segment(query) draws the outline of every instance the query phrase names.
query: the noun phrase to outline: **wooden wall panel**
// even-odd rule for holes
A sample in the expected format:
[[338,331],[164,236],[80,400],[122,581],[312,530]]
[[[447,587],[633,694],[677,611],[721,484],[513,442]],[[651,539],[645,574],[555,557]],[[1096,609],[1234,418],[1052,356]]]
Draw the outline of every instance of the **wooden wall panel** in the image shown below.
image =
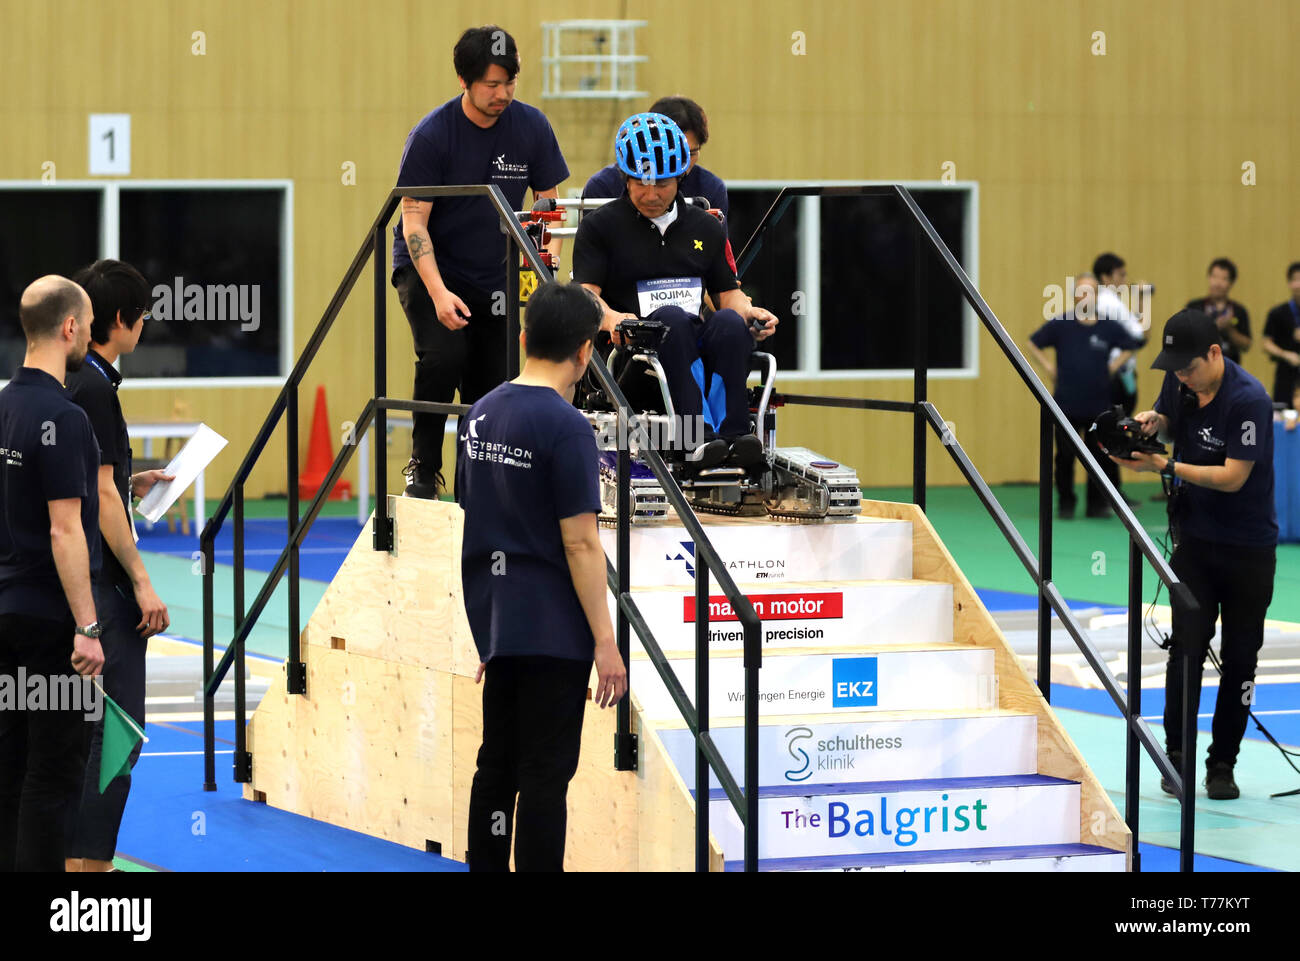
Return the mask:
[[[1038,2],[1034,0],[918,0],[914,3],[759,0],[741,5],[702,5],[684,0],[557,0],[543,9],[522,0],[501,0],[491,12],[520,42],[524,65],[517,96],[548,110],[573,174],[567,188],[609,160],[612,135],[622,115],[648,105],[540,101],[541,20],[623,16],[650,20],[639,47],[650,56],[639,81],[651,93],[688,92],[708,108],[712,135],[702,161],[725,178],[937,179],[946,160],[981,189],[980,290],[1018,342],[1040,322],[1044,284],[1061,283],[1106,248],[1126,256],[1133,276],[1158,283],[1156,311],[1161,320],[1202,290],[1204,265],[1225,253],[1243,270],[1235,292],[1261,325],[1268,307],[1285,298],[1284,266],[1300,256],[1293,113],[1300,72],[1293,50],[1300,10],[1288,0],[1251,0],[1228,8],[1205,0]],[[394,178],[404,135],[422,115],[457,92],[449,53],[459,31],[485,17],[483,6],[467,2],[235,0],[53,0],[42,5],[0,0],[0,99],[9,135],[0,144],[0,179],[39,179],[42,161],[55,160],[60,180],[86,177],[86,114],[105,110],[133,114],[133,178],[291,178],[295,185],[295,342],[302,348]],[[982,335],[979,379],[933,383],[930,394],[990,482],[1030,479],[1036,467],[1034,446],[1005,444],[1008,431],[1031,431],[1036,419],[1022,384]],[[782,436],[855,464],[865,484],[903,484],[910,473],[910,431],[900,416],[786,410]],[[314,387],[327,384],[334,441],[370,393],[369,278],[365,278],[304,385],[301,439],[305,453]],[[214,497],[223,489],[275,395],[268,389],[185,391],[194,413],[232,440],[208,478]],[[410,334],[389,290],[389,393],[408,396],[412,372]],[[786,383],[791,390],[903,398],[909,387],[900,382]],[[175,391],[139,390],[123,395],[128,418],[169,417]],[[248,494],[284,490],[281,466],[256,475]],[[389,477],[406,461],[409,438],[395,432]],[[959,481],[933,447],[934,482]],[[1256,348],[1245,366],[1267,380],[1272,370]],[[1140,390],[1148,404],[1160,380],[1144,370]],[[1242,186],[1242,163],[1256,164],[1257,187]],[[1106,56],[1092,55],[1093,31],[1105,32]],[[190,52],[196,30],[206,33],[206,55]],[[340,182],[346,161],[356,163],[356,186]],[[802,31],[806,53],[793,54],[794,32]]]

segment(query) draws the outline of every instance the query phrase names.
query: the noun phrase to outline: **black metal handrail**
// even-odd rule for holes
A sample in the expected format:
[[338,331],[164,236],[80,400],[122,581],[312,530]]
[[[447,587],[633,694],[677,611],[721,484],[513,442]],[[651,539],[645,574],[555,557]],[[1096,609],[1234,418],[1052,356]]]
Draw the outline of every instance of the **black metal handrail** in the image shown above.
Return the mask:
[[[244,665],[246,640],[287,569],[289,584],[287,692],[306,693],[306,666],[301,657],[298,559],[301,544],[353,454],[356,440],[373,424],[378,438],[386,436],[387,410],[403,410],[460,416],[468,406],[391,399],[386,396],[387,226],[402,197],[424,200],[485,195],[494,207],[507,238],[506,300],[508,329],[519,328],[518,256],[522,256],[543,283],[553,278],[495,184],[394,189],[387,198],[221,500],[200,535],[203,581],[205,790],[215,790],[215,695],[231,666],[235,667],[235,781],[251,782],[252,756],[247,752]],[[617,597],[616,624],[618,648],[631,676],[629,628],[635,628],[650,659],[691,730],[697,744],[696,869],[709,870],[709,777],[715,773],[743,826],[745,870],[758,870],[758,671],[761,666],[761,623],[748,598],[741,594],[659,454],[646,451],[646,459],[695,544],[698,595],[696,665],[696,703],[693,707],[630,594],[630,455],[626,445],[629,405],[603,364],[594,359],[590,368],[616,406],[620,417],[619,488],[616,565],[607,564],[609,582]],[[374,268],[374,393],[354,422],[351,438],[341,448],[305,514],[299,516],[297,446],[298,390],[307,371],[369,261]],[[708,688],[708,572],[712,571],[744,630],[745,707],[744,720],[744,789],[740,788],[709,733]],[[287,415],[288,540],[249,610],[244,612],[244,487],[281,417]],[[234,634],[219,663],[215,665],[215,539],[231,510],[234,514]],[[376,506],[373,523],[373,549],[390,550],[393,543],[392,520],[388,513],[386,457],[381,447],[375,457]],[[630,694],[617,704],[616,769],[637,769],[637,742],[631,727]],[[518,341],[507,335],[507,370],[518,370]]]
[[[913,499],[924,511],[926,479],[925,428],[927,424],[938,434],[959,468],[1037,586],[1039,596],[1037,662],[1037,684],[1044,699],[1050,703],[1050,614],[1054,611],[1124,717],[1127,729],[1125,797],[1126,821],[1134,841],[1133,869],[1141,870],[1138,850],[1140,747],[1153,759],[1162,775],[1175,785],[1180,804],[1180,871],[1193,870],[1195,795],[1193,783],[1196,705],[1191,700],[1191,669],[1184,669],[1182,726],[1184,747],[1182,771],[1176,771],[1141,715],[1141,561],[1147,559],[1170,592],[1171,604],[1192,613],[1199,607],[1189,588],[1180,581],[1039,380],[952,253],[905,186],[885,185],[809,186],[782,189],[736,260],[741,277],[754,260],[769,229],[779,222],[796,196],[865,196],[897,201],[910,214],[914,232],[914,397],[912,403],[779,393],[773,399],[781,403],[907,412],[914,415]],[[930,253],[934,255],[1026,385],[1040,409],[1039,506],[1039,555],[1035,557],[926,394],[928,363],[926,296],[928,291],[927,264]],[[1127,532],[1130,541],[1127,686],[1124,691],[1075,615],[1070,611],[1052,579],[1052,444],[1054,427],[1060,427],[1084,465],[1088,478],[1100,485]]]

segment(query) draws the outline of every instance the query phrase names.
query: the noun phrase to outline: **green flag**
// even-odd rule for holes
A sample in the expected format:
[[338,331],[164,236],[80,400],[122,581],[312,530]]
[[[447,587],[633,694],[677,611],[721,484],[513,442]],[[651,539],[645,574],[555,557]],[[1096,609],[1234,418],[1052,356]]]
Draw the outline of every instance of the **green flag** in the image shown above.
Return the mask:
[[99,790],[101,795],[113,779],[130,772],[130,755],[136,745],[145,739],[142,732],[133,720],[108,695],[104,694],[105,705],[99,781]]

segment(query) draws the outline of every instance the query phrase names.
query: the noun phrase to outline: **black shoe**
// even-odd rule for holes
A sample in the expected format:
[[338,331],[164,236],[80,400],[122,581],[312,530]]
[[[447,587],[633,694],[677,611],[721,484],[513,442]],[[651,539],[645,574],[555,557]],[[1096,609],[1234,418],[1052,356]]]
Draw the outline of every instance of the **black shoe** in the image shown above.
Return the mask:
[[1075,518],[1076,507],[1074,503],[1067,504],[1063,503],[1058,506],[1058,518],[1064,520],[1070,520]]
[[697,470],[705,470],[720,465],[727,456],[729,446],[723,438],[713,438],[685,452],[685,463]]
[[[1175,770],[1181,772],[1182,760],[1182,755],[1181,751],[1168,752],[1169,759]],[[1172,796],[1177,796],[1177,792],[1172,782],[1162,776],[1160,783],[1160,787],[1163,792]]]
[[727,463],[747,469],[757,466],[763,460],[763,448],[761,440],[754,434],[746,434],[731,439],[727,456]]
[[412,457],[408,464],[402,471],[408,481],[404,491],[405,496],[415,498],[437,500],[446,489],[446,483],[440,471],[431,472],[424,468],[417,458]]
[[1207,764],[1207,775],[1205,782],[1208,798],[1215,800],[1229,800],[1239,798],[1240,792],[1233,776],[1233,765],[1221,762]]
[[1087,508],[1086,513],[1086,518],[1106,518],[1112,516],[1112,508],[1107,504],[1100,505]]
[[1140,505],[1141,502],[1135,499],[1129,497],[1125,494],[1121,493],[1122,498],[1130,509],[1131,510],[1137,509]]

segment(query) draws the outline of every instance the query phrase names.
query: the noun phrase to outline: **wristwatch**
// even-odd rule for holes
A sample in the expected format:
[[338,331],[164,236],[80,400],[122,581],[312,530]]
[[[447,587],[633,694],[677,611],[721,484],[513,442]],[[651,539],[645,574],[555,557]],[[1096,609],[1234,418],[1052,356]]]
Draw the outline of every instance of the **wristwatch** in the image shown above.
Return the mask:
[[75,633],[84,636],[97,639],[101,637],[102,633],[102,628],[100,623],[97,621],[83,627],[77,627]]
[[1175,470],[1176,461],[1172,458],[1168,458],[1165,467],[1160,471],[1160,475],[1164,478],[1172,482],[1176,479]]

